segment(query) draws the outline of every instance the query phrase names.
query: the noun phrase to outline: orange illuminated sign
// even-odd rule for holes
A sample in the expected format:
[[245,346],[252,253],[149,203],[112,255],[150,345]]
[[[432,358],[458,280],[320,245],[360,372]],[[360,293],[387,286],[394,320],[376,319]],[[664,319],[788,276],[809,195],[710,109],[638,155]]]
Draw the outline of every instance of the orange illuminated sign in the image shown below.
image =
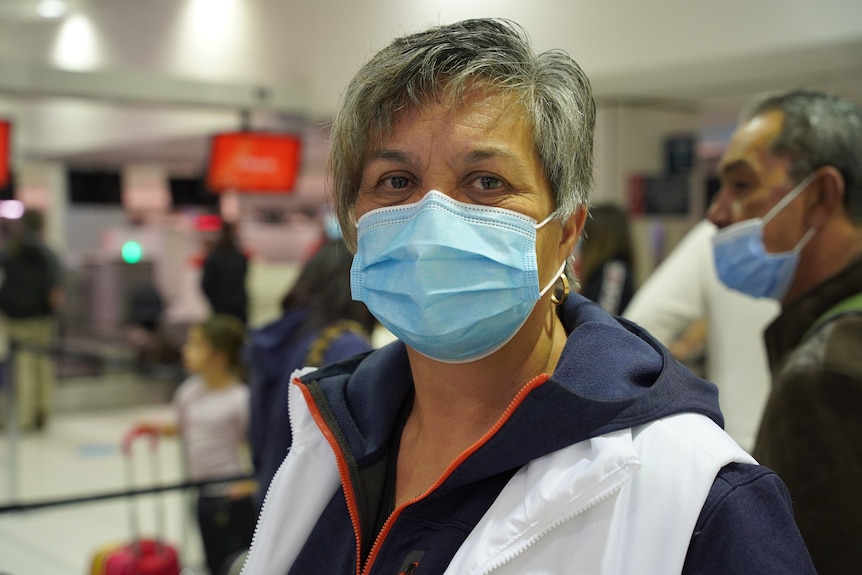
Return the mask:
[[10,182],[10,145],[11,125],[9,121],[0,120],[0,188],[4,188],[8,186]]
[[294,135],[245,132],[218,134],[212,137],[207,173],[207,188],[216,192],[231,190],[250,192],[288,192],[293,189],[299,168],[301,141]]

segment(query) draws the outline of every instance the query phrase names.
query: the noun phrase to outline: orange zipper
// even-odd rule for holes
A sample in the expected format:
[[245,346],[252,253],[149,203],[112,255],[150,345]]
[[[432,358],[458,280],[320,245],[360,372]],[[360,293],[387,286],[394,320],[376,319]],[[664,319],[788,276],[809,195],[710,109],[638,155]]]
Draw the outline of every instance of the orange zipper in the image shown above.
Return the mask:
[[[513,399],[500,418],[488,432],[459,455],[449,466],[433,485],[418,497],[406,502],[394,510],[377,536],[370,552],[364,570],[357,569],[358,575],[366,575],[370,570],[376,558],[380,547],[387,536],[392,526],[402,511],[411,505],[420,501],[432,493],[443,484],[448,477],[471,455],[495,435],[511,416],[531,391],[546,382],[550,377],[546,374],[540,374],[528,382]],[[352,505],[348,504],[352,518],[355,501]],[[359,547],[361,539],[357,538],[357,546]],[[353,491],[352,486],[350,492],[352,497]],[[357,525],[355,518],[353,525]],[[357,555],[361,554],[357,550]]]

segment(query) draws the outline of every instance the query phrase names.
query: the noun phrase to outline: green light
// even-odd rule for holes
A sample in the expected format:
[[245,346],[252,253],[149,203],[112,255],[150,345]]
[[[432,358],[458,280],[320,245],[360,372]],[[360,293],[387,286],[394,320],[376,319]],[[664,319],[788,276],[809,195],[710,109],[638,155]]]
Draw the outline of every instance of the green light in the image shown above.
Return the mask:
[[143,254],[143,250],[140,244],[136,241],[126,241],[122,246],[121,253],[122,251],[122,257],[125,262],[129,264],[134,264],[140,262]]

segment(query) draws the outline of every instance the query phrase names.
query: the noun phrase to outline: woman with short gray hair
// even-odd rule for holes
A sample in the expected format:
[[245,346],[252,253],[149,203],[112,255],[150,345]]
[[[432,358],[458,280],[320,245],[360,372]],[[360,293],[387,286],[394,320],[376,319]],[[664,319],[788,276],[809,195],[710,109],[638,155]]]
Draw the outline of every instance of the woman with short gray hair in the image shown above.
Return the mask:
[[722,431],[715,386],[693,376],[647,333],[570,291],[566,266],[587,217],[595,113],[588,81],[579,66],[562,52],[533,53],[522,29],[511,22],[485,19],[461,22],[397,39],[362,68],[349,86],[333,130],[332,167],[339,218],[355,255],[351,271],[351,291],[400,341],[334,365],[294,373],[289,412],[294,443],[270,487],[244,572],[249,575],[290,573],[423,574],[627,573],[631,574],[814,573],[810,559],[793,522],[789,499],[780,479],[757,464]]

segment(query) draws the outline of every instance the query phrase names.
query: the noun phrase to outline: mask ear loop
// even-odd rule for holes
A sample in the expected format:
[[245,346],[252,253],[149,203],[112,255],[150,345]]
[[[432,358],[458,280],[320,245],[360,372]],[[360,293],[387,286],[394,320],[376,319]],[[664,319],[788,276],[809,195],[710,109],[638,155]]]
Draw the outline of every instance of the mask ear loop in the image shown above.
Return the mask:
[[817,174],[816,172],[812,172],[800,182],[778,202],[761,218],[764,226],[770,221],[791,202],[802,193],[802,192],[813,180]]
[[[540,292],[540,299],[550,289],[554,286],[554,290],[551,296],[552,303],[557,306],[561,305],[567,298],[570,293],[570,286],[568,278],[564,272],[567,261],[564,260],[552,282]],[[552,212],[543,220],[533,226],[538,230],[554,218],[556,212]],[[562,281],[561,295],[557,295],[558,289],[555,287],[558,280]]]
[[538,223],[534,224],[534,228],[537,230],[541,228],[555,217],[555,212],[551,212],[545,219]]

